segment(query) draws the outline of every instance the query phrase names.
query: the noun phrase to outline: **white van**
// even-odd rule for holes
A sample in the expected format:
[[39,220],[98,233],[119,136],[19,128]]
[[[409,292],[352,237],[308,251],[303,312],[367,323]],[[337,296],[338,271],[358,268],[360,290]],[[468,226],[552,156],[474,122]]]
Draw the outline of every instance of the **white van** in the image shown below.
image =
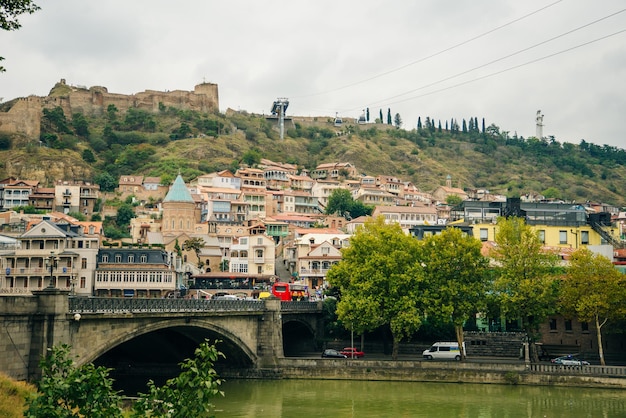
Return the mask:
[[[428,359],[453,359],[457,361],[461,359],[461,353],[457,342],[436,342],[428,349],[423,351],[423,358]],[[462,347],[465,349],[465,346]]]

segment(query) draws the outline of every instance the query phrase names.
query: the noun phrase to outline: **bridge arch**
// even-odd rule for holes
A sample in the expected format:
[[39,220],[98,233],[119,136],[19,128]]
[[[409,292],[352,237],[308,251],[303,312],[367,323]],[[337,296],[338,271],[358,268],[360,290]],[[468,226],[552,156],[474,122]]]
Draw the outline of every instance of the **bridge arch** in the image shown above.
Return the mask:
[[283,315],[282,331],[283,339],[283,352],[286,357],[297,356],[316,351],[318,344],[317,340],[318,332],[317,323],[306,320],[301,317],[288,315]]
[[[206,319],[195,319],[191,322],[185,318],[177,318],[158,321],[145,324],[140,323],[133,329],[125,330],[115,337],[108,339],[95,347],[91,346],[88,352],[76,352],[79,356],[77,364],[81,365],[96,361],[96,360],[117,347],[123,344],[143,336],[163,330],[175,330],[198,345],[206,339],[213,341],[221,340],[218,349],[227,355],[236,356],[239,365],[251,365],[256,363],[257,356],[250,346],[238,336],[226,328]],[[89,344],[77,344],[81,346],[89,346]]]

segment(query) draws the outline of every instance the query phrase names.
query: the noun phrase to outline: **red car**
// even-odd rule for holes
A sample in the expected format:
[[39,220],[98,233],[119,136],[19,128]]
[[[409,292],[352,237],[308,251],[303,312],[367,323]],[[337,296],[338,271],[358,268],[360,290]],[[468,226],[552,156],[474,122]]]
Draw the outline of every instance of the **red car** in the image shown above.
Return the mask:
[[342,354],[347,356],[347,358],[360,358],[364,357],[365,353],[363,351],[359,351],[357,348],[353,347],[345,347],[339,352]]

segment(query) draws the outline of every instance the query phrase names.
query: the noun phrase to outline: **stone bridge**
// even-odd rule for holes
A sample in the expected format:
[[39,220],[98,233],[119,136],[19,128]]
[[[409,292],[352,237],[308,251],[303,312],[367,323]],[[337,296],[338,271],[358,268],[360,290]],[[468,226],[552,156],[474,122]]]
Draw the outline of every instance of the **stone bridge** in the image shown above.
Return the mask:
[[260,300],[213,300],[94,298],[70,297],[67,292],[56,289],[48,289],[26,296],[0,296],[0,371],[18,380],[33,380],[40,375],[39,362],[48,348],[62,343],[70,345],[77,364],[95,363],[123,372],[127,369],[163,370],[176,366],[186,358],[193,356],[194,349],[204,340],[219,341],[216,348],[225,354],[225,366],[229,368],[263,369],[274,368],[286,352],[309,351],[316,349],[316,339],[323,331],[321,302],[282,302],[275,298]]

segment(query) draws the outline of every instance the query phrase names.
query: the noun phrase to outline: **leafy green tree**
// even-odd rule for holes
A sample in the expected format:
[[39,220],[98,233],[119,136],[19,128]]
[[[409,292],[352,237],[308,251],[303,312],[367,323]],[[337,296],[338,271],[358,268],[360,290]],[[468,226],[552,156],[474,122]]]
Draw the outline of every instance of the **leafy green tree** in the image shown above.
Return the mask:
[[130,225],[130,220],[136,217],[132,204],[124,203],[117,209],[116,222],[119,227],[126,226]]
[[200,252],[205,245],[205,242],[203,238],[196,237],[185,240],[183,243],[182,249],[186,251],[192,251],[195,253],[198,264],[200,267]]
[[[512,217],[498,219],[495,241],[497,245],[491,252],[496,264],[496,276],[494,288],[499,298],[503,313],[510,318],[520,318],[522,329],[527,333],[530,343],[536,339],[539,325],[545,321],[547,317],[555,312],[558,293],[557,268],[558,258],[556,254],[544,251],[537,233],[522,218]],[[538,361],[535,344],[531,344],[533,361]]]
[[417,258],[419,241],[404,233],[398,224],[387,224],[381,215],[375,219],[369,220],[353,235],[350,246],[342,250],[342,260],[331,268],[327,275],[329,283],[340,290],[341,298],[337,305],[337,316],[342,322],[359,334],[377,329],[382,326],[389,327],[393,340],[392,359],[397,359],[399,343],[416,332],[421,327],[423,307],[421,301],[423,282],[423,272]]
[[547,198],[550,199],[557,199],[561,198],[561,191],[555,187],[550,187],[546,189],[541,193]]
[[243,154],[242,159],[243,162],[250,167],[254,167],[260,163],[261,159],[261,153],[259,150],[255,149],[250,149]]
[[82,153],[82,158],[85,162],[90,163],[94,163],[96,160],[94,153],[90,149],[86,148],[88,149],[84,149]]
[[67,344],[48,348],[49,353],[40,363],[42,377],[37,383],[38,394],[27,401],[28,407],[25,416],[29,418],[54,417],[64,418],[69,417],[112,418],[123,416],[120,406],[121,398],[118,393],[113,390],[113,380],[108,376],[110,369],[102,367],[96,367],[91,363],[78,367],[69,356],[70,348]]
[[89,124],[85,116],[81,113],[74,113],[72,116],[72,124],[75,134],[86,139],[89,135]]
[[86,216],[83,214],[79,212],[69,212],[67,215],[72,217],[81,222],[85,221],[86,220]]
[[456,206],[462,203],[462,201],[463,201],[461,197],[457,195],[448,195],[446,198],[446,203],[451,206]]
[[12,147],[12,142],[11,137],[7,134],[0,134],[0,150],[8,150]]
[[[486,293],[490,282],[488,272],[488,261],[481,253],[482,243],[472,236],[463,233],[459,228],[449,227],[440,234],[428,237],[423,241],[420,251],[420,257],[428,287],[425,292],[424,298],[428,300],[426,312],[427,317],[439,317],[453,322],[459,347],[463,347],[463,325],[471,316],[485,308],[486,304]],[[462,359],[465,359],[465,350],[461,350]]]
[[584,248],[576,251],[572,255],[567,273],[561,283],[560,294],[560,304],[561,312],[565,315],[572,315],[583,321],[594,323],[597,331],[597,344],[601,365],[605,365],[602,338],[602,328],[608,321],[623,319],[626,315],[626,276],[617,270],[609,259],[599,254],[595,254]]
[[399,129],[402,125],[403,122],[401,117],[399,113],[396,113],[394,117],[394,125]]
[[337,214],[340,216],[345,216],[345,214],[350,212],[354,203],[354,200],[349,190],[341,188],[337,188],[331,192],[328,201],[325,211],[326,214],[330,215]]
[[99,185],[101,191],[109,192],[114,190],[117,186],[117,181],[112,175],[107,172],[102,172],[94,177],[94,183]]
[[112,122],[116,120],[117,120],[117,116],[119,111],[117,107],[113,104],[109,104],[107,107],[107,116],[108,120]]
[[354,201],[353,205],[351,207],[349,212],[351,218],[356,218],[362,216],[367,216],[371,215],[374,209],[374,207],[372,206],[366,205],[360,201]]
[[51,109],[43,109],[43,116],[41,120],[41,134],[52,133],[70,134],[73,132],[69,127],[69,125],[63,110],[59,105]]
[[[32,1],[30,0],[2,0],[0,3],[0,28],[7,31],[13,31],[19,29],[21,25],[16,17],[25,13],[32,14],[41,8]],[[6,71],[4,67],[0,65],[0,73]],[[4,58],[0,56],[0,61],[4,60]]]
[[219,378],[213,366],[220,357],[225,358],[225,356],[206,340],[195,350],[195,357],[184,361],[181,365],[181,373],[177,377],[170,379],[161,387],[157,387],[152,380],[148,383],[149,393],[139,395],[139,399],[134,403],[131,417],[135,418],[154,417],[172,418],[209,417],[214,408],[209,399],[219,396],[224,396],[223,392],[219,390],[219,386],[222,382]]

